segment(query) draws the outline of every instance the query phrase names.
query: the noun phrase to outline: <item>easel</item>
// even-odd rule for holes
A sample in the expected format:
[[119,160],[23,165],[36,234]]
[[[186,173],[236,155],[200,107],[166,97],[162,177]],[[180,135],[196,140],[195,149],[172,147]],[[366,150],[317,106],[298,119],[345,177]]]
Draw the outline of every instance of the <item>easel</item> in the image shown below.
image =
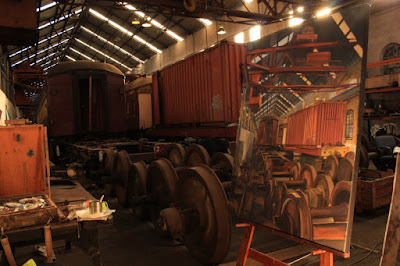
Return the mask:
[[247,221],[243,223],[236,224],[236,227],[245,227],[245,232],[244,232],[236,264],[238,266],[245,266],[248,258],[250,258],[258,262],[268,265],[285,266],[290,265],[265,254],[254,249],[250,248],[252,241],[254,233],[256,227],[281,235],[289,239],[294,240],[302,244],[307,245],[313,248],[317,248],[310,253],[313,255],[320,255],[320,266],[333,266],[333,257],[334,253],[343,257],[347,258],[351,255],[348,253],[340,253],[332,249],[326,247],[322,247],[319,245],[310,241],[291,236],[277,230],[270,228],[264,227]]
[[380,265],[396,265],[400,243],[400,233],[398,229],[399,225],[400,211],[399,213],[400,203],[400,182],[399,178],[400,174],[400,154],[397,154],[396,167],[394,179],[393,184],[393,190],[390,208],[386,229]]

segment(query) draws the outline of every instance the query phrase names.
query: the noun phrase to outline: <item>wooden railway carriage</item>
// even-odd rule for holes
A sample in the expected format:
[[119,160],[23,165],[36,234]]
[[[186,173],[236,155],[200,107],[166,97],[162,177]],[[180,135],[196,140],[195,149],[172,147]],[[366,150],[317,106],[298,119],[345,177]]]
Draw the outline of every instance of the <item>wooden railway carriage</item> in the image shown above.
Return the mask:
[[49,133],[50,137],[81,135],[87,133],[91,134],[94,133],[102,134],[113,133],[121,133],[126,131],[125,114],[124,75],[120,70],[111,64],[87,61],[63,62],[50,69],[47,78],[48,89],[47,96],[48,122]]

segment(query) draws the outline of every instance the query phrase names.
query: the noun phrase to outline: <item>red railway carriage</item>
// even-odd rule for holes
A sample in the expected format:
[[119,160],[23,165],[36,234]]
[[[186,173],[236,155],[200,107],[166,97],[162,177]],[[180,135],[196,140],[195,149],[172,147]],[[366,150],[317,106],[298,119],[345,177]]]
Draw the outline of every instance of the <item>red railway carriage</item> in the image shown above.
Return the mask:
[[53,137],[64,136],[69,136],[90,133],[122,133],[126,131],[125,114],[124,75],[120,70],[111,64],[87,61],[76,61],[74,62],[63,62],[50,69],[47,78],[48,89],[47,94],[48,123],[49,135]]

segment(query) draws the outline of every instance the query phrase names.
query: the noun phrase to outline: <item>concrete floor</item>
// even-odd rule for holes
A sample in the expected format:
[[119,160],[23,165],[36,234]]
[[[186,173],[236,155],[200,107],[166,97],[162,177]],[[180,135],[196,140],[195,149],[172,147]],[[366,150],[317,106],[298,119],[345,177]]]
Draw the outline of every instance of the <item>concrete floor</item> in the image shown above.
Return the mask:
[[[185,246],[164,236],[155,230],[150,223],[140,221],[134,217],[131,210],[118,208],[114,198],[109,201],[111,207],[117,207],[112,224],[99,224],[99,239],[103,262],[105,266],[129,265],[194,265],[201,265],[189,255]],[[388,208],[360,216],[355,216],[352,242],[370,248],[383,241],[387,217]],[[256,231],[252,247],[264,253],[271,252],[296,245],[296,243],[264,231]],[[63,265],[84,266],[91,265],[90,258],[75,246],[66,254],[63,248],[64,242],[57,242],[55,251],[58,261],[53,265]],[[231,248],[224,264],[233,266],[237,256],[243,231],[243,228],[233,228]],[[43,257],[37,256],[31,246],[17,250],[16,256],[18,265],[22,264],[33,257],[40,266],[44,261]],[[335,256],[335,265],[350,265],[367,255],[369,251],[354,246],[351,251],[351,259],[343,259]],[[378,265],[381,254],[372,253],[368,258],[354,265],[367,265],[371,266]],[[319,265],[318,256],[312,256],[292,265]],[[260,265],[249,260],[248,265]],[[383,245],[378,245],[376,250],[381,251]]]

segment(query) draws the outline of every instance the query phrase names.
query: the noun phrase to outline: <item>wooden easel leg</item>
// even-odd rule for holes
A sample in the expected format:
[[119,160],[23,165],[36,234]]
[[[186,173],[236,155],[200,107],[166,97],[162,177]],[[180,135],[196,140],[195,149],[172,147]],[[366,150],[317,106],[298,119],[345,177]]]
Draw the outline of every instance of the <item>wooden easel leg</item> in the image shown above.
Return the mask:
[[52,263],[53,261],[53,244],[52,240],[51,229],[49,225],[48,225],[44,226],[45,243],[47,255],[46,263]]
[[333,266],[333,253],[328,252],[324,252],[320,254],[320,266]]
[[241,243],[241,248],[240,246],[239,255],[236,264],[238,266],[242,266],[246,265],[248,254],[251,244],[254,233],[255,227],[251,225],[248,225],[245,230]]
[[5,254],[8,262],[10,266],[15,266],[17,265],[12,251],[10,245],[9,240],[8,242],[8,237],[3,237],[1,240],[1,244],[3,248]]

